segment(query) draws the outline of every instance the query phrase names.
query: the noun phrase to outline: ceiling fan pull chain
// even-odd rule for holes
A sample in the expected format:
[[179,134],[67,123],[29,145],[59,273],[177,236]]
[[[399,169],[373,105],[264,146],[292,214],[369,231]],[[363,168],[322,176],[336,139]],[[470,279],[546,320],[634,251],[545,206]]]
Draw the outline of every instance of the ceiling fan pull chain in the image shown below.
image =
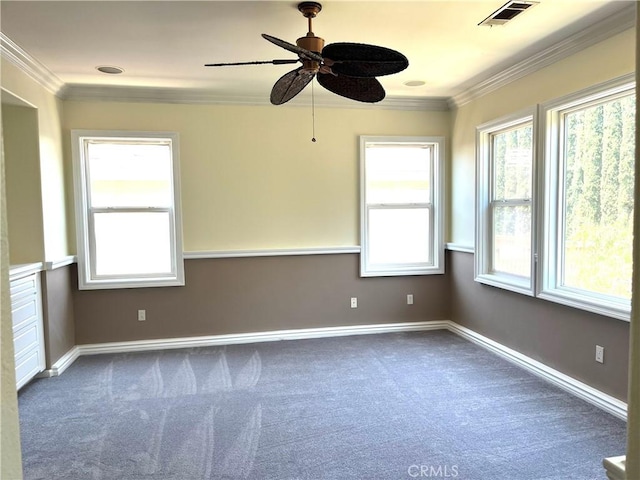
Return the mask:
[[314,85],[314,81],[313,79],[311,83],[312,91],[312,142],[316,143],[315,132],[315,106]]

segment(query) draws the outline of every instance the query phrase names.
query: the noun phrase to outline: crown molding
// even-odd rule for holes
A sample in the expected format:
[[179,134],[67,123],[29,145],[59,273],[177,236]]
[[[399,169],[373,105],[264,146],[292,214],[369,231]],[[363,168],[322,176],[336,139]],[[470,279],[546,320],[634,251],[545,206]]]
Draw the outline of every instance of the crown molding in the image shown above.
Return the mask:
[[[260,96],[234,95],[223,95],[204,89],[191,89],[156,87],[75,84],[66,84],[43,64],[33,57],[0,31],[0,54],[48,91],[64,100],[89,101],[136,102],[151,103],[194,104],[242,105],[254,106],[271,105],[267,97]],[[357,102],[337,96],[321,96],[316,99],[315,106],[323,108],[342,108],[429,111],[449,111],[449,102],[447,97],[388,97],[376,104]],[[311,107],[311,98],[300,97],[292,100],[287,106]]]
[[[378,103],[366,103],[354,101],[337,95],[316,97],[315,105],[319,107],[330,108],[374,109],[403,110],[426,111],[449,111],[449,97],[399,97],[389,96]],[[312,105],[310,97],[296,97],[290,102],[292,106],[310,107]]]
[[45,66],[9,38],[4,33],[0,32],[0,55],[13,64],[47,90],[55,95],[59,95],[64,87],[64,82]]
[[473,86],[455,95],[449,99],[449,109],[458,108],[473,100],[500,88],[510,83],[578,52],[635,26],[636,4],[632,3],[613,14],[571,35],[563,40],[528,57],[524,60],[502,70],[498,73],[482,80],[478,77],[470,82]]
[[[61,95],[64,100],[77,101],[96,101],[191,104],[241,105],[256,106],[271,106],[267,96],[223,95],[204,89],[192,89],[153,87],[71,84],[67,84]],[[406,110],[426,110],[445,111],[449,110],[448,98],[442,97],[387,97],[381,102],[373,104],[357,102],[337,96],[320,96],[315,98],[315,106],[323,108],[352,108]],[[306,97],[298,97],[288,102],[287,106],[311,107],[311,99]]]

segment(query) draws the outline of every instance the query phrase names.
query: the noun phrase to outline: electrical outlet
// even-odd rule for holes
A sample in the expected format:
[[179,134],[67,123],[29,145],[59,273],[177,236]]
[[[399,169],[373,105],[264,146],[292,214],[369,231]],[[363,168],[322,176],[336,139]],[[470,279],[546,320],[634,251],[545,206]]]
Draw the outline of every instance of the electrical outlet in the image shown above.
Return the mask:
[[146,310],[145,310],[141,309],[143,310],[138,310],[138,318],[137,316],[138,321],[146,321]]
[[413,305],[414,301],[413,296],[413,294],[407,294],[407,304],[409,305]]
[[357,299],[357,297],[351,297],[351,308],[357,308],[358,304]]
[[596,349],[595,360],[600,363],[604,363],[604,347],[597,345],[596,344]]

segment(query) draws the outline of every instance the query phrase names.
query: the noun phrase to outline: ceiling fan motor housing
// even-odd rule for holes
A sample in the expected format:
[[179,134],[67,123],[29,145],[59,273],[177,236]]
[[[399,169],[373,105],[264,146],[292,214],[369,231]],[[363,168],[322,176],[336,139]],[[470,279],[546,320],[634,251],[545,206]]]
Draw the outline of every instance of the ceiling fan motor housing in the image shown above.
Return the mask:
[[[322,52],[325,42],[323,38],[317,37],[310,31],[305,37],[298,38],[296,42],[297,46],[318,54]],[[303,69],[312,72],[318,72],[320,65],[318,61],[310,60],[303,60]]]

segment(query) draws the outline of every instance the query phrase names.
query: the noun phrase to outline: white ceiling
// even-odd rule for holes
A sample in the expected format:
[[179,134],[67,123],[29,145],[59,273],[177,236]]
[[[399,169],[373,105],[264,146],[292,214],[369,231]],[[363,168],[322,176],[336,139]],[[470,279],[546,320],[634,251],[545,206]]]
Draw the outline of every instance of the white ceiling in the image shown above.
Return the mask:
[[[215,95],[250,96],[268,96],[274,81],[296,65],[205,68],[203,63],[265,60],[296,57],[261,38],[260,33],[267,33],[292,43],[307,32],[307,22],[297,10],[297,2],[269,1],[53,1],[1,0],[0,5],[0,25],[2,33],[49,69],[66,84],[203,89]],[[400,51],[410,60],[409,68],[399,74],[379,78],[389,97],[452,97],[477,82],[628,6],[629,2],[610,0],[544,0],[503,27],[476,26],[507,0],[437,1],[370,1],[331,0],[323,2],[323,9],[314,21],[314,32],[328,43],[344,41],[381,45]],[[98,73],[95,66],[114,65],[124,68],[125,73],[117,76]],[[407,87],[403,83],[415,80],[426,81],[422,87]]]

